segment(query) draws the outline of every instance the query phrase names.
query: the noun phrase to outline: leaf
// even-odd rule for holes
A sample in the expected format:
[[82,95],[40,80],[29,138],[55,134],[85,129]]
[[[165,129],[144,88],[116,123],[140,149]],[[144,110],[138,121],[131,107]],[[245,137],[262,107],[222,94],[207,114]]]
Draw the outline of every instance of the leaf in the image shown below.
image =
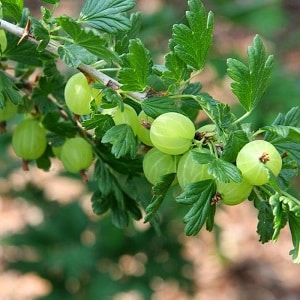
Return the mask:
[[14,104],[17,105],[22,103],[22,98],[20,94],[18,93],[17,88],[11,80],[2,72],[0,72],[0,109],[4,107],[5,100],[8,99]]
[[150,221],[157,212],[161,205],[164,199],[169,188],[174,180],[176,174],[172,173],[171,174],[167,174],[161,177],[161,179],[158,183],[153,186],[152,190],[153,196],[150,203],[147,206],[145,210],[146,214],[144,218],[145,223]]
[[227,59],[227,73],[234,81],[231,85],[232,91],[237,97],[240,103],[247,112],[252,111],[257,105],[261,97],[269,84],[271,72],[273,65],[273,56],[271,55],[267,57],[263,43],[260,37],[256,35],[253,41],[253,46],[249,46],[247,51],[249,63],[249,67],[238,60],[231,58]]
[[161,76],[162,79],[166,86],[168,86],[168,90],[171,94],[175,94],[179,92],[181,86],[181,82],[188,79],[190,75],[191,71],[187,69],[186,63],[173,51],[172,51],[165,56],[165,67],[166,67]]
[[300,128],[291,126],[281,125],[268,125],[270,126],[265,126],[260,129],[268,132],[273,133],[273,137],[275,138],[275,135],[280,138],[286,139],[295,142],[300,142]]
[[95,191],[97,192],[94,192],[91,198],[93,212],[98,215],[104,214],[106,212],[110,209],[111,203],[112,201],[110,197],[104,196],[103,195],[100,191]]
[[107,166],[102,159],[98,158],[95,164],[94,175],[94,179],[100,192],[102,196],[100,197],[105,197],[109,195],[111,193],[114,179]]
[[230,132],[227,142],[222,152],[222,156],[221,157],[222,159],[233,163],[236,159],[236,156],[243,146],[249,142],[249,139],[246,132],[242,130],[235,130],[237,131]]
[[296,161],[288,157],[284,157],[282,161],[282,167],[278,176],[278,182],[281,189],[286,190],[291,186],[293,182],[293,178],[296,177],[299,173],[299,166],[298,166]]
[[277,241],[278,238],[280,234],[281,229],[286,225],[287,221],[287,215],[285,211],[284,211],[282,207],[282,203],[279,200],[279,195],[280,194],[276,193],[269,198],[269,202],[272,208],[272,210],[274,218],[273,222],[274,224],[273,228],[274,230],[272,237],[272,240]]
[[142,14],[139,12],[135,12],[137,13],[132,13],[130,16],[130,21],[131,25],[129,30],[128,30],[125,35],[124,32],[119,32],[117,35],[117,39],[115,47],[115,51],[121,54],[128,52],[129,41],[132,39],[136,38],[139,32],[142,25]]
[[258,217],[257,232],[259,236],[259,240],[261,243],[265,243],[272,239],[274,232],[274,220],[273,213],[272,209],[270,205],[267,201],[263,201],[259,200],[258,205],[256,202],[256,207],[258,210]]
[[293,197],[289,196],[280,196],[279,199],[284,205],[285,203],[285,208],[287,209],[289,228],[290,226],[290,231],[292,236],[292,240],[294,248],[290,251],[290,255],[292,255],[293,262],[299,264],[300,264],[300,252],[299,254],[300,246],[300,229],[299,231],[300,225],[300,205],[298,201],[295,201]]
[[288,215],[288,219],[290,230],[292,236],[292,240],[294,247],[289,253],[291,255],[292,255],[293,262],[297,264],[300,264],[300,257],[299,253],[300,245],[300,230],[299,232],[300,224],[300,217],[293,214],[294,213],[289,213]]
[[212,199],[215,194],[216,190],[214,181],[210,180],[206,180],[192,183],[186,186],[183,193],[176,197],[176,201],[181,204],[186,205],[190,205],[192,206],[188,212],[184,217],[183,221],[186,223],[185,232],[186,235],[196,235],[207,221],[209,223],[207,227],[210,231],[212,228],[213,219],[215,212],[215,205],[211,204]]
[[119,80],[122,85],[121,89],[125,91],[143,91],[146,87],[147,82],[147,78],[150,73],[152,62],[149,52],[142,43],[140,39],[129,40],[129,53],[124,56],[126,63],[120,71],[119,74]]
[[59,57],[70,67],[76,68],[82,63],[87,64],[91,64],[97,61],[97,57],[96,56],[92,54],[84,48],[78,45],[74,44],[69,44],[71,45],[67,45],[59,46],[57,50]]
[[153,118],[155,118],[160,115],[167,112],[177,112],[179,111],[176,105],[176,103],[174,99],[167,97],[162,97],[164,96],[160,97],[151,97],[146,99],[142,102],[141,103],[141,107],[144,112],[149,116]]
[[190,10],[186,12],[186,17],[188,22],[188,26],[184,24],[177,24],[173,26],[173,41],[177,44],[174,48],[175,53],[181,58],[184,62],[195,70],[200,70],[204,67],[209,50],[212,44],[213,32],[213,25],[214,21],[212,12],[207,13],[202,3],[198,0],[189,0],[188,3]]
[[51,4],[56,4],[60,2],[60,0],[42,0],[43,2]]
[[50,40],[50,36],[48,31],[40,22],[35,19],[32,18],[32,29],[34,36],[37,41],[39,41],[39,45],[37,47],[37,51],[41,52],[45,49],[48,44]]
[[209,174],[213,175],[218,181],[224,182],[228,182],[231,180],[235,182],[242,182],[242,176],[240,172],[235,165],[222,159],[218,158],[211,154],[205,153],[201,153],[197,151],[192,151],[192,157],[194,161],[200,164],[207,164],[208,166],[207,170]]
[[226,104],[224,104],[212,98],[210,95],[206,94],[202,94],[195,97],[197,101],[201,106],[202,110],[204,110],[208,117],[215,123],[216,123],[217,127],[226,129],[227,128],[232,126],[232,124],[236,118],[235,117],[230,111],[230,106]]
[[80,15],[79,22],[83,22],[87,25],[93,28],[109,33],[116,33],[119,31],[124,31],[129,30],[131,24],[130,21],[124,13],[135,7],[135,0],[108,0],[104,1],[94,0],[86,0],[82,8]]
[[42,66],[44,61],[48,61],[53,60],[53,56],[46,52],[38,52],[35,45],[26,40],[18,45],[19,38],[12,34],[6,31],[6,34],[8,45],[2,56],[8,59],[25,64],[33,66]]
[[17,24],[21,20],[23,8],[23,0],[1,0],[1,5],[3,17],[5,19],[10,19],[12,18]]
[[55,111],[51,111],[44,116],[42,123],[45,128],[53,133],[55,133],[60,136],[67,137],[73,137],[78,131],[78,127],[69,121],[60,121],[60,117],[59,112]]
[[62,16],[56,19],[57,22],[68,35],[73,39],[74,43],[78,45],[83,47],[91,53],[108,62],[112,60],[117,61],[115,62],[120,62],[118,55],[111,50],[107,45],[106,39],[97,32],[89,28],[82,28],[80,24],[76,23],[73,19],[67,16]]
[[[284,115],[280,113],[277,117],[272,124],[272,130],[267,132],[265,136],[265,140],[273,144],[276,148],[276,149],[282,153],[287,153],[291,159],[296,161],[299,167],[300,163],[300,152],[299,131],[300,115],[300,111],[299,107],[294,107]],[[278,130],[275,129],[278,128]]]
[[113,154],[114,154],[116,158],[119,158],[128,154],[129,154],[132,159],[135,158],[137,150],[138,144],[137,140],[129,124],[121,124],[113,127],[108,130],[103,137],[101,141],[103,143],[110,143],[112,144],[112,148],[111,150]]
[[87,130],[90,130],[95,128],[95,132],[94,132],[97,137],[102,137],[108,129],[109,129],[114,126],[115,123],[110,115],[102,114],[94,114],[92,117],[92,118],[85,120],[82,122],[83,127]]

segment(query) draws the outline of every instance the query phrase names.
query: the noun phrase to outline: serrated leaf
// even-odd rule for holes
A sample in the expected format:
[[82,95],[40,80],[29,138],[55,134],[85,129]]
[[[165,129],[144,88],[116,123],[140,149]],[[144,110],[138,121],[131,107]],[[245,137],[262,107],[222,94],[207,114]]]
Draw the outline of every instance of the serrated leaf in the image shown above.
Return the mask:
[[279,200],[279,195],[280,194],[276,193],[269,198],[269,202],[272,208],[272,210],[274,218],[273,222],[274,224],[273,228],[274,230],[272,237],[272,240],[277,241],[280,234],[281,229],[286,225],[287,221],[287,215],[285,211],[283,210],[281,202]]
[[1,0],[1,5],[3,17],[5,19],[13,19],[17,24],[21,20],[23,7],[23,0]]
[[[294,107],[285,114],[279,114],[273,123],[271,128],[273,128],[272,131],[268,131],[265,135],[265,140],[273,144],[276,148],[276,149],[282,153],[287,153],[291,159],[296,161],[299,167],[300,163],[300,152],[299,131],[300,115],[300,111],[299,107]],[[281,132],[280,136],[276,130],[277,127],[280,133]],[[282,132],[283,132],[283,136],[282,136]],[[283,137],[285,135],[287,137]]]
[[172,51],[165,56],[165,69],[162,74],[161,77],[166,86],[168,86],[168,90],[171,94],[175,94],[179,92],[181,86],[181,82],[189,78],[191,71],[192,70],[188,70],[186,63],[173,51]]
[[179,112],[178,108],[174,99],[166,97],[152,97],[146,99],[141,103],[141,107],[144,112],[149,116],[153,118],[155,118],[160,115],[167,112]]
[[44,127],[48,130],[60,136],[67,137],[73,137],[78,131],[78,127],[71,122],[65,121],[60,121],[60,117],[59,112],[55,111],[51,111],[45,115],[42,122]]
[[195,162],[201,164],[207,164],[207,170],[209,174],[210,174],[216,179],[221,182],[228,182],[231,180],[235,182],[242,182],[242,176],[240,172],[235,165],[222,159],[218,158],[211,154],[207,153],[201,153],[197,151],[192,151],[192,157]]
[[190,184],[186,186],[183,193],[176,197],[176,201],[181,204],[186,205],[190,205],[192,206],[188,212],[184,217],[183,221],[186,223],[185,232],[186,235],[196,235],[207,221],[209,223],[207,227],[210,231],[212,228],[213,219],[215,212],[215,205],[211,203],[213,196],[215,195],[216,189],[214,181],[210,180],[204,180],[206,181],[195,182]]
[[227,142],[222,152],[222,154],[221,158],[225,160],[233,163],[236,159],[236,156],[243,146],[249,142],[249,139],[246,132],[242,130],[235,130],[237,131],[230,132]]
[[200,0],[189,0],[188,3],[190,11],[186,11],[186,17],[188,22],[188,26],[184,24],[178,24],[174,25],[173,30],[173,40],[177,45],[173,48],[176,53],[184,62],[195,70],[200,70],[204,67],[209,50],[212,44],[213,32],[213,26],[214,20],[212,12],[206,13],[205,7],[203,5]]
[[299,232],[300,224],[300,217],[292,213],[289,213],[288,215],[288,219],[290,230],[292,236],[292,240],[294,248],[289,252],[292,257],[294,263],[299,264],[300,264],[300,252],[299,254],[300,246],[300,230]]
[[152,191],[153,196],[150,203],[146,206],[145,212],[146,214],[144,218],[144,222],[149,222],[157,212],[161,205],[164,199],[169,188],[174,180],[176,174],[172,173],[171,174],[167,174],[161,177],[161,178],[158,183],[153,186]]
[[48,30],[38,21],[32,18],[32,29],[35,39],[40,42],[39,43],[37,47],[37,51],[41,52],[45,49],[48,44],[50,40],[50,36]]
[[20,94],[19,94],[15,85],[14,84],[4,73],[0,72],[0,108],[3,108],[4,106],[5,100],[8,99],[14,104],[17,105],[22,103],[22,98]]
[[139,32],[142,25],[142,14],[139,12],[135,12],[137,13],[132,13],[130,16],[130,21],[131,25],[129,30],[128,30],[125,35],[123,31],[117,34],[117,41],[115,47],[115,51],[121,54],[128,52],[128,48],[129,42],[132,39],[136,38]]
[[249,46],[247,51],[248,55],[249,65],[247,66],[238,60],[230,58],[227,61],[227,73],[234,81],[231,85],[232,90],[245,110],[249,112],[256,107],[267,87],[269,83],[271,72],[273,65],[273,56],[271,55],[267,57],[263,43],[260,37],[256,35],[253,41],[253,46]]
[[113,184],[112,184],[114,179],[107,166],[102,160],[103,159],[98,158],[95,164],[94,175],[94,179],[102,196],[100,197],[105,197],[109,195],[110,194],[112,190]]
[[2,56],[6,58],[20,63],[29,65],[33,67],[36,66],[42,66],[44,61],[49,61],[53,60],[54,56],[53,56],[47,52],[38,52],[35,45],[26,40],[18,44],[20,38],[8,32],[6,32],[8,46],[4,52]]
[[230,127],[236,118],[235,117],[231,112],[230,110],[230,106],[226,104],[224,104],[212,98],[210,95],[206,94],[202,94],[195,97],[195,98],[207,115],[214,123],[216,123],[217,127],[226,129],[226,128]]
[[273,236],[274,232],[274,220],[272,208],[268,202],[259,200],[256,204],[256,208],[258,209],[258,215],[257,232],[259,236],[259,240],[261,243],[265,243],[271,240]]
[[120,62],[118,55],[108,48],[107,44],[106,39],[100,35],[97,31],[93,30],[90,28],[85,28],[81,27],[81,25],[76,22],[71,18],[67,16],[62,16],[56,19],[57,22],[68,35],[73,39],[74,43],[83,47],[91,53],[108,62],[112,60],[117,61],[115,62]]
[[129,29],[131,24],[129,19],[124,13],[135,7],[135,0],[108,0],[104,1],[92,0],[86,0],[80,14],[79,22],[83,22],[93,28],[109,33],[115,33],[119,31],[125,31]]
[[300,262],[300,252],[299,254],[300,246],[300,229],[299,231],[300,225],[300,206],[299,201],[290,196],[280,196],[279,199],[284,205],[285,203],[285,209],[287,210],[289,227],[290,227],[290,231],[292,236],[292,240],[294,248],[290,251],[290,255],[292,255],[293,262],[299,264]]
[[51,4],[56,4],[60,2],[60,0],[42,0],[43,2]]
[[93,212],[98,215],[104,214],[104,213],[108,211],[111,205],[112,201],[111,197],[106,196],[101,193],[100,191],[95,191],[97,192],[94,192],[91,198]]
[[100,114],[94,114],[92,117],[92,118],[85,120],[82,122],[83,127],[87,130],[90,130],[95,128],[95,135],[99,137],[103,136],[107,130],[114,126],[115,125],[113,120],[111,116],[110,115]]
[[138,144],[137,140],[129,124],[121,124],[113,127],[108,130],[103,137],[101,141],[103,143],[112,143],[112,147],[111,151],[113,155],[114,154],[116,158],[119,158],[124,156],[128,154],[132,159],[135,158],[137,150]]
[[296,127],[289,126],[283,125],[268,125],[270,126],[265,126],[260,129],[274,134],[275,135],[284,139],[287,139],[294,142],[300,142],[300,128]]
[[125,55],[125,61],[126,63],[120,71],[119,74],[119,80],[122,85],[121,88],[125,91],[143,91],[146,87],[147,82],[147,78],[150,73],[150,70],[152,65],[152,61],[148,50],[144,46],[140,39],[134,39],[130,40],[128,48],[129,48],[129,53]]
[[71,45],[67,45],[59,46],[57,50],[59,56],[69,67],[76,68],[82,63],[87,64],[91,64],[97,61],[97,57],[84,48],[78,45],[74,44],[69,44]]
[[279,185],[281,189],[286,190],[291,186],[293,182],[293,178],[297,176],[299,173],[299,166],[298,166],[296,161],[288,157],[284,157],[282,161],[282,167],[279,174],[277,178],[278,180]]

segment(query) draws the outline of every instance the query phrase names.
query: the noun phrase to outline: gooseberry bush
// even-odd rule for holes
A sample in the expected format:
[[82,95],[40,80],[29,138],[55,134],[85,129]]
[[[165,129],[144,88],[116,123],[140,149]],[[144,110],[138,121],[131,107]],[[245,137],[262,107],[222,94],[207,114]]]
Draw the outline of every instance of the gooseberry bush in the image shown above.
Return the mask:
[[[155,63],[150,52],[138,36],[143,16],[134,10],[135,0],[86,0],[77,19],[64,15],[55,17],[54,13],[59,4],[60,0],[43,0],[53,8],[41,7],[42,19],[35,19],[21,1],[2,0],[1,36],[0,109],[1,132],[5,132],[6,124],[18,113],[17,126],[6,127],[12,132],[12,143],[15,154],[24,160],[24,170],[29,169],[30,161],[35,161],[37,167],[46,171],[50,169],[53,159],[60,159],[66,170],[72,173],[81,173],[83,179],[95,182],[91,203],[95,214],[110,214],[113,225],[121,228],[126,227],[133,220],[143,219],[159,229],[159,209],[171,190],[178,209],[184,211],[185,235],[195,235],[205,226],[208,231],[213,231],[216,211],[227,205],[237,205],[248,199],[258,211],[257,232],[262,243],[278,240],[282,227],[289,226],[294,249],[290,253],[295,263],[300,263],[300,201],[290,194],[291,181],[299,175],[300,151],[299,106],[294,107],[287,112],[280,113],[273,123],[262,128],[254,128],[244,120],[257,108],[270,80],[274,57],[267,54],[262,39],[257,34],[247,52],[248,60],[244,62],[233,58],[227,59],[227,74],[232,79],[231,88],[244,112],[242,116],[235,115],[230,106],[204,92],[197,76],[204,69],[213,40],[214,17],[212,12],[207,12],[200,0],[189,0],[185,21],[174,25],[163,62]],[[57,68],[58,62],[62,62],[72,70],[72,75],[63,75]],[[206,116],[206,125],[200,126],[196,121],[199,113]],[[94,175],[88,178],[84,171],[90,167]]]

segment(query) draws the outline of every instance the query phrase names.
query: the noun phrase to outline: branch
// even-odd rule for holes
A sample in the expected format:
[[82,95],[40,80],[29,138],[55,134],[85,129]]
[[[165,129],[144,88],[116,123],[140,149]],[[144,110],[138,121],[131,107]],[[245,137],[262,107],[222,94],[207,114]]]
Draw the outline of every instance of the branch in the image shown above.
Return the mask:
[[[91,66],[85,64],[81,64],[77,67],[81,71],[83,71],[92,77],[98,80],[105,85],[112,84],[116,88],[121,88],[121,84],[117,81],[109,76],[97,70]],[[0,29],[3,29],[21,38],[24,34],[24,28],[18,26],[8,22],[0,18]],[[146,93],[134,92],[130,92],[126,94],[134,99],[139,101],[143,101],[146,97]],[[57,52],[58,47],[52,44],[51,45],[51,39],[49,43],[46,47],[45,50],[53,55],[58,56],[58,50]],[[40,41],[36,40],[32,35],[28,35],[26,39],[32,44],[39,45]]]

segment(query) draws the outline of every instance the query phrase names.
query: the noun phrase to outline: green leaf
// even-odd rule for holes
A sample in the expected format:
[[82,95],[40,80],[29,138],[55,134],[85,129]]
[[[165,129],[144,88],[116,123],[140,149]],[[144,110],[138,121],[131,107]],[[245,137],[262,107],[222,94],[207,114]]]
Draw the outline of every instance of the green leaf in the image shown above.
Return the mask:
[[236,118],[235,117],[231,112],[230,110],[230,106],[226,104],[224,104],[212,98],[210,95],[206,94],[202,94],[195,97],[197,101],[201,106],[202,110],[204,110],[208,117],[215,123],[216,123],[217,127],[225,129],[232,126],[232,124]]
[[92,0],[86,0],[82,8],[80,15],[79,22],[83,22],[93,28],[109,33],[116,33],[119,31],[125,31],[130,29],[131,24],[129,19],[124,13],[134,8],[135,4],[135,0],[108,0],[104,1]]
[[290,251],[290,255],[292,255],[293,262],[299,264],[300,264],[300,255],[299,251],[300,249],[300,232],[299,227],[300,229],[300,205],[299,201],[288,195],[286,196],[280,196],[279,199],[284,205],[285,203],[285,208],[287,209],[288,219],[290,230],[292,236],[292,240],[294,248]]
[[107,166],[102,159],[98,158],[95,164],[94,175],[94,179],[97,185],[99,190],[101,193],[101,197],[106,197],[111,193],[114,179]]
[[3,108],[6,99],[10,99],[10,101],[16,105],[21,104],[22,102],[22,98],[20,94],[18,92],[16,87],[12,81],[2,72],[0,72],[0,108]]
[[173,94],[175,94],[179,92],[181,85],[181,83],[189,78],[191,72],[192,71],[187,69],[186,63],[173,51],[172,51],[165,56],[165,67],[166,67],[161,76],[162,79],[166,86],[168,86],[168,91]]
[[286,190],[291,187],[291,186],[293,182],[293,178],[297,176],[299,173],[299,167],[296,161],[288,157],[284,157],[282,161],[282,167],[278,176],[278,182],[281,189]]
[[205,223],[209,221],[208,229],[212,230],[212,220],[214,216],[215,212],[215,204],[211,203],[213,196],[215,195],[216,189],[214,181],[210,180],[201,181],[192,183],[186,186],[183,193],[176,197],[176,201],[181,204],[186,205],[192,206],[188,212],[184,217],[183,221],[186,223],[185,232],[186,235],[195,235],[198,233]]
[[39,45],[37,47],[37,51],[41,52],[45,49],[48,44],[50,40],[50,36],[48,31],[40,22],[35,19],[32,18],[32,29],[34,36],[37,41],[39,41]]
[[269,202],[272,208],[273,215],[274,217],[274,221],[273,219],[274,227],[273,225],[274,231],[272,236],[272,240],[277,241],[280,234],[281,229],[286,225],[287,221],[287,215],[285,211],[283,209],[282,204],[279,200],[279,195],[280,194],[276,193],[269,198]]
[[109,115],[98,114],[94,114],[92,117],[92,118],[85,120],[82,122],[83,127],[87,130],[90,130],[95,128],[95,135],[98,137],[102,137],[108,129],[109,129],[115,125],[115,124],[111,116]]
[[51,4],[56,4],[60,2],[60,0],[42,0],[43,2]]
[[[267,132],[265,136],[265,140],[271,143],[282,153],[286,153],[291,159],[296,161],[299,167],[300,163],[300,152],[299,131],[300,115],[300,111],[299,107],[294,107],[285,115],[280,113],[272,124],[271,130]],[[275,129],[278,128],[278,130]]]
[[74,44],[60,46],[58,46],[58,54],[61,59],[70,67],[76,68],[82,63],[87,64],[91,64],[97,61],[97,57],[96,56],[92,54],[84,48],[78,45]]
[[257,232],[260,238],[259,240],[261,243],[265,243],[271,240],[273,236],[274,232],[274,220],[272,208],[268,202],[259,200],[256,204],[256,208],[258,209],[258,217]]
[[21,20],[23,8],[23,0],[1,0],[1,4],[3,17],[5,19],[12,19],[17,23]]
[[213,26],[214,20],[212,12],[206,13],[205,7],[203,5],[199,0],[189,0],[188,3],[190,10],[186,12],[186,16],[189,26],[184,24],[180,24],[174,25],[173,30],[173,39],[177,45],[176,45],[174,49],[176,53],[184,62],[195,70],[200,70],[204,67],[209,50],[212,44],[213,32]]
[[35,45],[26,40],[22,42],[18,45],[19,39],[20,38],[8,32],[6,34],[8,45],[2,56],[8,59],[25,64],[33,66],[42,66],[44,61],[49,61],[53,60],[53,56],[46,52],[38,52]]
[[142,25],[142,14],[139,12],[135,12],[137,13],[132,13],[130,16],[130,21],[131,25],[129,30],[128,30],[125,35],[123,31],[117,34],[117,39],[115,47],[115,51],[116,51],[120,54],[124,54],[122,53],[128,52],[129,41],[132,39],[136,38],[139,32]]
[[192,151],[192,157],[194,161],[200,164],[207,164],[208,166],[207,172],[210,174],[219,181],[222,182],[228,182],[231,180],[235,182],[242,182],[242,176],[240,172],[237,167],[233,164],[222,159],[218,158],[211,154],[205,153],[201,153],[197,151]]
[[94,192],[91,198],[93,212],[98,215],[99,215],[103,214],[109,210],[111,205],[112,201],[111,197],[106,196],[101,193],[100,191],[95,191],[97,192]]
[[289,126],[283,125],[268,125],[270,126],[265,126],[260,129],[274,134],[273,137],[276,135],[281,138],[296,142],[300,142],[300,128],[296,127]]
[[136,156],[136,155],[138,144],[137,138],[135,136],[130,125],[126,124],[121,124],[111,128],[106,132],[101,141],[103,143],[110,143],[112,144],[112,148],[111,150],[113,154],[114,154],[116,158],[119,158],[128,154],[129,154],[132,159]]
[[230,132],[227,142],[222,152],[222,156],[221,157],[222,159],[233,163],[236,159],[236,156],[243,146],[249,142],[249,139],[246,132],[242,130],[235,130],[237,131]]
[[115,62],[120,62],[118,55],[108,48],[107,44],[106,39],[102,36],[96,31],[89,28],[83,28],[80,24],[76,23],[73,19],[67,16],[62,16],[56,19],[57,22],[68,35],[73,39],[74,43],[78,45],[83,47],[91,53],[108,62],[112,60],[117,61]]
[[256,107],[267,87],[269,83],[271,72],[273,65],[273,56],[271,55],[267,57],[263,43],[260,37],[256,35],[253,41],[253,46],[248,46],[248,54],[249,66],[247,66],[238,60],[230,58],[227,61],[227,73],[234,81],[231,85],[232,91],[237,97],[240,103],[247,112],[252,111]]
[[149,52],[144,46],[140,39],[133,39],[135,40],[130,40],[129,45],[129,53],[125,55],[125,64],[119,73],[119,80],[122,85],[121,89],[125,91],[143,91],[146,87],[147,82],[147,78],[150,73],[152,62]]
[[176,102],[173,98],[165,97],[161,96],[163,97],[153,97],[145,99],[141,104],[142,109],[146,114],[147,115],[153,118],[155,118],[160,115],[167,112],[177,112],[179,111],[177,105],[176,107]]
[[67,137],[72,137],[78,132],[78,128],[76,125],[69,121],[61,121],[60,119],[60,115],[58,111],[51,111],[45,115],[42,122],[44,127],[48,130],[60,136]]
[[161,205],[164,199],[169,188],[174,180],[176,174],[172,173],[171,174],[167,174],[161,177],[161,179],[158,183],[153,186],[152,191],[153,196],[150,203],[148,205],[145,210],[146,214],[144,218],[144,222],[149,222],[157,212]]

